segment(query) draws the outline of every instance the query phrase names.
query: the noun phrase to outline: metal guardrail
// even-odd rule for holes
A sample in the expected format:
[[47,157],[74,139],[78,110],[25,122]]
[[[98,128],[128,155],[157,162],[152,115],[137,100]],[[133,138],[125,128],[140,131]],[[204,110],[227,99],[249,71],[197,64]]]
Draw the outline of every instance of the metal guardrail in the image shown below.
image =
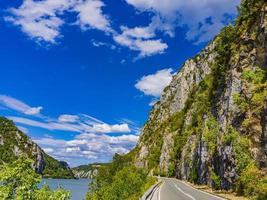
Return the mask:
[[162,181],[159,182],[151,187],[150,189],[146,191],[144,195],[139,199],[141,200],[151,200],[153,196],[153,195],[157,189],[162,183]]

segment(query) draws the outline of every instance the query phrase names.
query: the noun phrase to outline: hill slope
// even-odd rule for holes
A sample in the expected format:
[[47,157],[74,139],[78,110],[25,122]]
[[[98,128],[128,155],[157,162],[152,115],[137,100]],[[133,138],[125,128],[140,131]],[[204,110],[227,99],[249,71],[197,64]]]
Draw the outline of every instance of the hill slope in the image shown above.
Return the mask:
[[0,164],[13,162],[17,157],[21,155],[25,155],[30,158],[34,160],[35,162],[33,166],[37,173],[41,173],[45,177],[58,178],[56,177],[65,178],[72,178],[73,175],[70,169],[65,162],[60,162],[48,155],[36,144],[27,136],[17,128],[13,122],[3,117],[0,117]]
[[[134,150],[135,154],[133,161],[137,167],[147,168],[155,174],[162,174],[168,176],[175,176],[179,178],[201,184],[207,184],[215,188],[229,189],[233,188],[238,190],[242,193],[246,193],[247,184],[251,184],[263,190],[267,189],[263,184],[267,179],[266,175],[267,159],[267,68],[266,64],[267,34],[267,2],[263,0],[243,0],[239,10],[239,16],[234,26],[225,27],[217,37],[198,55],[194,58],[187,60],[182,68],[173,78],[172,82],[164,91],[160,101],[155,104],[143,129],[138,145]],[[250,179],[255,176],[257,181]],[[249,192],[255,192],[255,188]]]

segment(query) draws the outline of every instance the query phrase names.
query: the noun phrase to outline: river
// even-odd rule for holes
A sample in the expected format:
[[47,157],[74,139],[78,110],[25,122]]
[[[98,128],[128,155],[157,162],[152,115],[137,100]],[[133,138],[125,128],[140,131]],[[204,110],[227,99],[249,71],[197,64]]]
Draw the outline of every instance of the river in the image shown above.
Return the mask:
[[43,179],[41,183],[40,182],[40,186],[43,186],[44,184],[48,184],[50,188],[54,190],[59,186],[63,187],[65,189],[70,191],[71,193],[71,200],[81,200],[85,199],[87,191],[88,191],[88,185],[90,181],[89,179]]

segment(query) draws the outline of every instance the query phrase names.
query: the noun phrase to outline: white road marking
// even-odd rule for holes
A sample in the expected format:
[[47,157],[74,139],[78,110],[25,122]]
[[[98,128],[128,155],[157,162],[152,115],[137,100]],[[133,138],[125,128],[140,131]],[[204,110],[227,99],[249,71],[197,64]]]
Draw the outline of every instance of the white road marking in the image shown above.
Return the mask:
[[181,192],[185,195],[192,199],[192,200],[196,200],[193,196],[185,192],[179,187],[175,184],[173,185]]
[[161,189],[163,186],[165,182],[164,181],[162,185],[160,185],[158,193],[158,200],[160,200],[160,197]]
[[205,194],[216,198],[218,199],[225,200],[227,199],[214,195],[209,193],[195,188],[188,184],[188,183],[182,181],[176,180],[178,181],[183,184],[184,184],[197,191]]

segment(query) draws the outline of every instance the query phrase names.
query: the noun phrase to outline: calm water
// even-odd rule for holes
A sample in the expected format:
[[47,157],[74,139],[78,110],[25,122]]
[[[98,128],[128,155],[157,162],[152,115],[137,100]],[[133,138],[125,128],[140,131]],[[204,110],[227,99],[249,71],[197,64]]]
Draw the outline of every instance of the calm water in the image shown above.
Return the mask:
[[89,179],[43,179],[41,183],[41,186],[45,185],[43,184],[48,184],[50,188],[54,190],[55,189],[59,186],[61,186],[65,189],[70,191],[71,193],[71,200],[81,200],[85,199],[87,191],[88,191],[88,185],[90,181]]

